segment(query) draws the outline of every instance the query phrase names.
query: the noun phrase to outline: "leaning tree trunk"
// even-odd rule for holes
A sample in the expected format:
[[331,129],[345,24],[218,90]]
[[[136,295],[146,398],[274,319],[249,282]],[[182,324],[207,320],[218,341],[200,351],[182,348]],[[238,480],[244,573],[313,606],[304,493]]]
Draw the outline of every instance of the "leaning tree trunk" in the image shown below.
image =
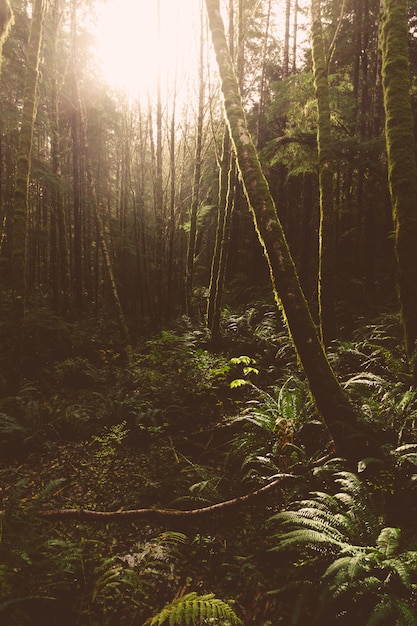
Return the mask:
[[415,153],[415,142],[410,94],[410,86],[408,52],[408,33],[407,4],[406,0],[384,0],[384,16],[381,39],[383,88],[386,119],[385,128],[388,162],[388,174],[395,229],[395,247],[397,260],[398,288],[407,355],[413,372],[414,385],[417,385],[417,187],[417,169]]
[[237,162],[249,207],[251,211],[257,233],[269,266],[271,281],[277,305],[282,311],[295,347],[308,380],[316,405],[332,436],[338,452],[351,460],[357,460],[366,456],[370,456],[370,452],[379,453],[379,447],[369,435],[358,419],[355,411],[337,380],[324,352],[307,303],[301,288],[295,266],[266,180],[263,174],[258,156],[248,129],[231,58],[227,46],[218,0],[206,0],[207,12],[222,85],[226,120],[229,127]]
[[335,251],[335,217],[333,180],[334,176],[333,167],[333,161],[327,64],[321,19],[320,0],[312,0],[311,7],[312,20],[311,29],[314,82],[318,113],[317,137],[320,201],[319,259],[318,296],[318,301],[321,335],[324,346],[328,345],[335,336],[334,291]]
[[23,329],[26,293],[27,235],[27,230],[29,195],[29,182],[34,125],[37,113],[38,97],[38,84],[43,21],[45,6],[45,0],[35,0],[33,8],[31,27],[27,55],[24,95],[16,170],[14,198],[14,210],[12,230],[12,312],[10,342],[11,349],[8,361],[8,378],[7,385],[10,393],[14,394],[18,391],[21,380]]

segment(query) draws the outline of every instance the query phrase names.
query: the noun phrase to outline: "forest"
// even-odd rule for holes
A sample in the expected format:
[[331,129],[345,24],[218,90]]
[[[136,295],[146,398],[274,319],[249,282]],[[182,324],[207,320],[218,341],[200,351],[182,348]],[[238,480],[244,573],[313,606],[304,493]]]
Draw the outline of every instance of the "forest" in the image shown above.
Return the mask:
[[[194,0],[194,21],[178,23],[179,38],[193,35],[188,74],[155,64],[154,84],[133,97],[107,80],[95,56],[95,23],[106,0],[0,0],[0,626],[158,626],[162,625],[417,626],[417,3],[399,0]],[[162,38],[161,19],[175,1],[147,0],[159,16],[154,45],[168,57],[177,55]],[[138,61],[130,82],[140,86],[144,71]]]

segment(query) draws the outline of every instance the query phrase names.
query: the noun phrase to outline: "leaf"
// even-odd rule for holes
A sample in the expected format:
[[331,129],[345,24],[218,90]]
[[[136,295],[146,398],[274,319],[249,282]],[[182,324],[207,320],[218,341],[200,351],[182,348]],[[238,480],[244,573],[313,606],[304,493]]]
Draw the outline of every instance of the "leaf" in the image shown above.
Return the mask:
[[230,387],[231,389],[238,388],[244,386],[251,385],[250,381],[243,379],[236,379],[230,382]]
[[381,530],[376,542],[379,551],[383,553],[386,558],[391,558],[396,555],[399,546],[401,534],[401,528],[386,527]]
[[158,613],[149,619],[147,623],[150,626],[160,626],[168,620],[170,626],[181,626],[182,624],[191,625],[201,624],[212,621],[216,621],[220,618],[226,620],[231,626],[242,624],[242,622],[238,617],[230,605],[214,596],[214,594],[209,594],[198,596],[196,592],[191,592],[181,597],[175,599]]

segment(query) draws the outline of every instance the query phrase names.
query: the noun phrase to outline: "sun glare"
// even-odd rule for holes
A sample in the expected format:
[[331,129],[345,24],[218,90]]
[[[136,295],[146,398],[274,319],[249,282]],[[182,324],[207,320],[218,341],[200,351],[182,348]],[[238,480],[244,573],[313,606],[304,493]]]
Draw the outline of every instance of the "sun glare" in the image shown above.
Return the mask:
[[165,92],[171,90],[176,80],[178,86],[182,86],[189,73],[194,69],[196,61],[196,49],[199,29],[198,24],[199,19],[198,12],[200,2],[193,0],[160,0],[160,17],[158,21],[158,0],[110,0],[106,2],[101,2],[98,9],[99,15],[96,34],[98,59],[103,75],[112,87],[122,90],[132,98],[146,99],[149,94],[154,94],[160,74],[161,89]]

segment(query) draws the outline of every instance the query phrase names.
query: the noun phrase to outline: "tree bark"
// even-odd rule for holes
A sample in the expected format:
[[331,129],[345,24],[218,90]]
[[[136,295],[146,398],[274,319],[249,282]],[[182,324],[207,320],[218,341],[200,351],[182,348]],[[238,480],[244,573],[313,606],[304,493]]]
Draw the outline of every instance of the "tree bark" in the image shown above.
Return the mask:
[[271,281],[277,305],[282,311],[295,347],[308,380],[313,398],[334,440],[338,453],[353,461],[370,455],[371,450],[376,454],[380,452],[378,444],[359,421],[357,414],[337,380],[324,352],[299,280],[277,212],[255,148],[248,129],[236,78],[227,45],[218,0],[205,0],[222,86],[226,121],[229,127],[238,167],[258,237],[269,266]]
[[398,288],[406,351],[413,375],[414,385],[417,386],[417,192],[417,172],[414,130],[410,93],[409,63],[408,56],[408,31],[407,4],[406,0],[384,0],[384,14],[381,45],[382,53],[382,70],[385,116],[385,129],[388,163],[388,175],[395,231],[395,247],[397,262]]

